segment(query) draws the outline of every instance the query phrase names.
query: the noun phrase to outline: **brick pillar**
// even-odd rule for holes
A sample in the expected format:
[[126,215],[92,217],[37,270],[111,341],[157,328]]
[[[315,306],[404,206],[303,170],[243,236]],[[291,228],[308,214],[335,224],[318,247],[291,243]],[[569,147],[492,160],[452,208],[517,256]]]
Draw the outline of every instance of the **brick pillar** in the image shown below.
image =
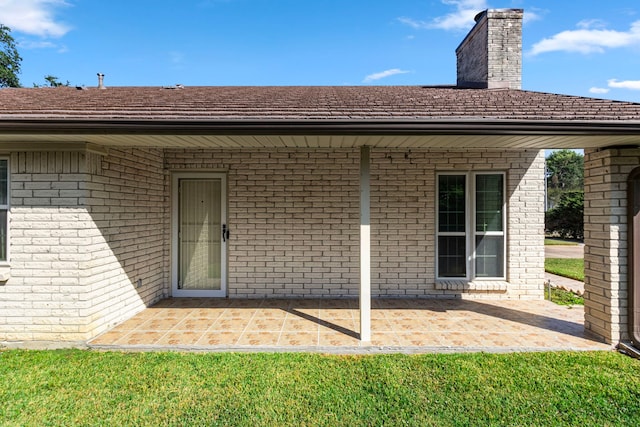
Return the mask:
[[627,315],[628,305],[627,285],[628,281],[627,226],[627,180],[630,172],[640,164],[640,149],[605,149],[603,150],[585,150],[585,314],[585,329],[604,339],[607,343],[615,343],[628,339]]

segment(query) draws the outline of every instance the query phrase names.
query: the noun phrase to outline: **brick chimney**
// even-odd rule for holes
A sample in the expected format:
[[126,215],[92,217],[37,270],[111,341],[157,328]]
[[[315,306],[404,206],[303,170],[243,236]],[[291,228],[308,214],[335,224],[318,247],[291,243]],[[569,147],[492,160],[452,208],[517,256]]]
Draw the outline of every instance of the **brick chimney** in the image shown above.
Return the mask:
[[462,42],[456,50],[457,62],[457,87],[486,88],[500,88],[521,89],[522,53],[522,27],[523,9],[489,9],[478,14],[475,18],[476,24]]

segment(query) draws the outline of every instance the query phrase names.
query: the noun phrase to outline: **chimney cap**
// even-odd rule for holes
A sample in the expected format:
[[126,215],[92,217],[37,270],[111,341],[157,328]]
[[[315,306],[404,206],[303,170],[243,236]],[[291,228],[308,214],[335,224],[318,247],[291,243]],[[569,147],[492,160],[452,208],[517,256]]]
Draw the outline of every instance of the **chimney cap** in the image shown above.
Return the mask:
[[516,16],[522,17],[524,13],[524,9],[512,8],[502,8],[500,9],[486,9],[480,12],[474,17],[474,21],[477,23],[486,15],[493,15],[490,17],[498,18],[502,15],[511,15],[508,17],[518,17]]

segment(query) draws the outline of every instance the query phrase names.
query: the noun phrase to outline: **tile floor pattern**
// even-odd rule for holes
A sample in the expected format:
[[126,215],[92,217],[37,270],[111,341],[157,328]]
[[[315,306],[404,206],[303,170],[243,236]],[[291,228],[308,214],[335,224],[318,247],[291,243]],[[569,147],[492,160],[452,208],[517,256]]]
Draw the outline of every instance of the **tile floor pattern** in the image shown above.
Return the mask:
[[467,350],[508,351],[553,349],[594,350],[606,350],[612,347],[585,336],[583,324],[584,311],[582,307],[567,308],[545,301],[510,301],[377,299],[372,301],[372,340],[370,344],[361,344],[358,339],[359,315],[357,300],[290,300],[272,299],[250,300],[189,298],[168,298],[145,310],[89,342],[91,346],[99,348],[176,348],[200,350],[246,349],[261,350],[277,349],[294,350],[371,349],[426,351],[449,350]]

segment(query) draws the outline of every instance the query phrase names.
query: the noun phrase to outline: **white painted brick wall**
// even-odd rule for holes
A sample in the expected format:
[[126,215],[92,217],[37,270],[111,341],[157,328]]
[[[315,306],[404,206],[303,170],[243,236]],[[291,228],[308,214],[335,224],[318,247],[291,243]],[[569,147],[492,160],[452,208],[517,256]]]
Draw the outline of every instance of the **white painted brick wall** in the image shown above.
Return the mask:
[[11,278],[0,287],[0,341],[31,340],[56,340],[71,341],[86,339],[86,322],[80,313],[91,304],[83,298],[84,290],[81,281],[81,265],[88,257],[80,248],[84,243],[80,231],[93,222],[84,208],[80,207],[78,201],[84,194],[79,182],[86,179],[85,155],[81,153],[13,153],[10,158],[11,176],[11,201],[10,234]]
[[[372,292],[373,296],[402,297],[416,296],[423,297],[510,298],[539,299],[543,297],[544,155],[537,151],[514,152],[468,151],[395,151],[373,149],[372,154]],[[204,170],[228,171],[229,181],[229,219],[232,235],[229,245],[229,293],[231,297],[355,297],[358,291],[359,271],[359,150],[283,150],[276,151],[166,150],[166,167],[173,171]],[[508,291],[480,291],[465,293],[435,289],[435,174],[439,171],[478,171],[492,169],[507,172],[509,206],[508,223]],[[521,217],[527,215],[527,224]]]
[[84,185],[87,192],[85,203],[93,222],[92,227],[86,231],[86,252],[89,259],[84,263],[83,278],[86,288],[86,297],[92,304],[81,313],[89,320],[89,332],[93,336],[122,321],[168,294],[169,267],[168,256],[170,236],[169,207],[169,198],[165,191],[165,175],[162,150],[152,149],[110,149],[108,157],[95,156],[88,179]]
[[[418,151],[396,152],[372,150],[372,280],[372,294],[382,296],[402,296],[449,297],[453,295],[468,298],[506,298],[543,299],[544,266],[544,192],[544,154],[537,151],[513,152],[470,151]],[[508,255],[507,274],[507,291],[479,291],[463,293],[435,288],[435,249],[436,173],[450,171],[486,171],[491,169],[506,172],[508,205],[507,246]],[[527,214],[527,222],[523,221],[522,214]]]
[[[114,323],[125,319],[166,293],[167,273],[167,218],[163,163],[161,150],[112,150],[112,155],[105,157],[77,152],[12,153],[11,158],[11,211],[10,232],[11,278],[0,286],[0,341],[82,341],[95,335]],[[137,279],[142,279],[142,287],[134,288]]]
[[166,150],[166,164],[171,171],[203,169],[228,171],[228,219],[231,235],[228,248],[229,258],[229,296],[234,297],[320,297],[357,296],[359,271],[359,150],[288,150],[266,151]]

